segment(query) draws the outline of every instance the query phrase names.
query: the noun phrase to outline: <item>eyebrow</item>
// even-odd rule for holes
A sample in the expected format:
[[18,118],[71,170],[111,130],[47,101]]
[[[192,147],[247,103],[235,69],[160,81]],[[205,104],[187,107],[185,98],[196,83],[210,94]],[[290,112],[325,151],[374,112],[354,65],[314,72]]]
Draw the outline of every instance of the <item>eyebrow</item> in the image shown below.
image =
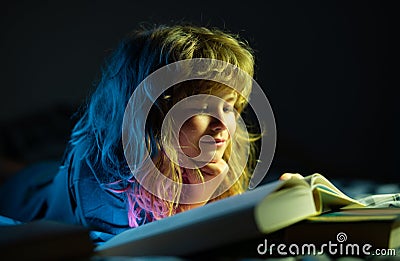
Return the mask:
[[237,98],[237,94],[232,93],[222,98],[226,101],[229,102],[235,101]]

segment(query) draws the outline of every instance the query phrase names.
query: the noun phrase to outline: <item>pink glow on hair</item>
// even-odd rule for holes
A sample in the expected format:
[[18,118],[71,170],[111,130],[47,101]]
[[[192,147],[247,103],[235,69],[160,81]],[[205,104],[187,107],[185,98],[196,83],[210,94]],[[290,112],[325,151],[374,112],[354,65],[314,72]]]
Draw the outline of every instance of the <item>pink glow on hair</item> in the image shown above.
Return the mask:
[[168,209],[164,201],[157,198],[147,191],[142,187],[138,185],[136,180],[128,180],[130,184],[126,187],[121,189],[115,189],[107,186],[117,185],[122,183],[122,179],[114,182],[108,183],[105,188],[109,191],[119,194],[122,193],[126,193],[127,198],[128,218],[129,226],[133,228],[156,220],[164,218],[168,216]]

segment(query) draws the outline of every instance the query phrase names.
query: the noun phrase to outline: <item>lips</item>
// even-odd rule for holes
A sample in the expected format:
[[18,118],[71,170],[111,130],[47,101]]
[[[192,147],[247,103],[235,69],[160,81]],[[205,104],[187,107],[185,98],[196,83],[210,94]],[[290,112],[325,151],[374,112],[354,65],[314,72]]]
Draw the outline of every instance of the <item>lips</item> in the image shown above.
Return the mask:
[[217,146],[220,144],[222,145],[223,144],[227,141],[223,139],[215,139],[215,142]]
[[223,146],[226,142],[226,140],[224,139],[219,139],[218,137],[218,139],[203,141],[203,143],[208,144],[214,144],[218,147],[219,147]]

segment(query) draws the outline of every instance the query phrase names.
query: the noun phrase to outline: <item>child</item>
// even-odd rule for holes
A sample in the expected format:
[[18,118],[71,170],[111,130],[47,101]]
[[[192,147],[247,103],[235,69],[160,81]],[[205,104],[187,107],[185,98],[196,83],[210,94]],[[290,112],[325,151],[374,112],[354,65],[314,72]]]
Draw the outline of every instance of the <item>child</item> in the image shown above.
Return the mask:
[[[260,135],[246,134],[245,126],[240,123],[240,114],[245,108],[252,84],[244,84],[240,90],[216,81],[196,79],[181,82],[163,90],[157,90],[156,84],[145,86],[141,95],[130,99],[143,81],[157,70],[175,62],[204,58],[222,61],[238,68],[249,76],[253,77],[254,59],[252,49],[236,36],[214,29],[185,25],[176,25],[137,30],[123,40],[104,65],[101,78],[96,89],[73,130],[63,163],[56,175],[44,174],[43,168],[26,170],[9,182],[23,182],[25,187],[16,189],[9,185],[1,193],[14,201],[7,203],[2,199],[1,213],[23,221],[28,221],[41,218],[81,224],[104,234],[96,240],[106,240],[105,235],[114,235],[132,227],[136,227],[219,199],[242,193],[247,189],[252,168],[256,160],[254,142]],[[175,118],[168,118],[168,112],[175,106],[177,111],[189,113],[180,126],[174,125]],[[143,114],[141,106],[145,100],[153,102],[147,116]],[[192,193],[183,188],[187,185],[193,186],[200,184],[200,191]],[[136,113],[130,120],[124,121],[129,113],[130,105]],[[142,118],[143,128],[135,128],[132,124]],[[160,97],[151,97],[151,91],[160,91]],[[158,172],[166,179],[154,178]],[[212,180],[216,182],[211,186],[205,185]],[[125,139],[121,134],[128,133]],[[146,184],[152,186],[149,190]],[[217,189],[224,186],[224,190]]]

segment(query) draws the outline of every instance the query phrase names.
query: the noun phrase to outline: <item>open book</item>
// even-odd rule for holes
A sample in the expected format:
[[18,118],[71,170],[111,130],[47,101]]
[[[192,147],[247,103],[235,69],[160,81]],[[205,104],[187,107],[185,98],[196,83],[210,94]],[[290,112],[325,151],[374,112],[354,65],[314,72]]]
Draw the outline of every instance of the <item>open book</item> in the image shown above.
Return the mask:
[[313,216],[317,216],[324,212],[346,208],[363,208],[363,204],[347,196],[320,174],[314,174],[303,179],[292,179],[285,181],[278,180],[259,187],[239,195],[213,202],[201,207],[197,208],[123,232],[95,249],[96,256],[131,256],[154,255],[185,256],[191,255],[221,246],[252,239],[257,238],[284,228]]

